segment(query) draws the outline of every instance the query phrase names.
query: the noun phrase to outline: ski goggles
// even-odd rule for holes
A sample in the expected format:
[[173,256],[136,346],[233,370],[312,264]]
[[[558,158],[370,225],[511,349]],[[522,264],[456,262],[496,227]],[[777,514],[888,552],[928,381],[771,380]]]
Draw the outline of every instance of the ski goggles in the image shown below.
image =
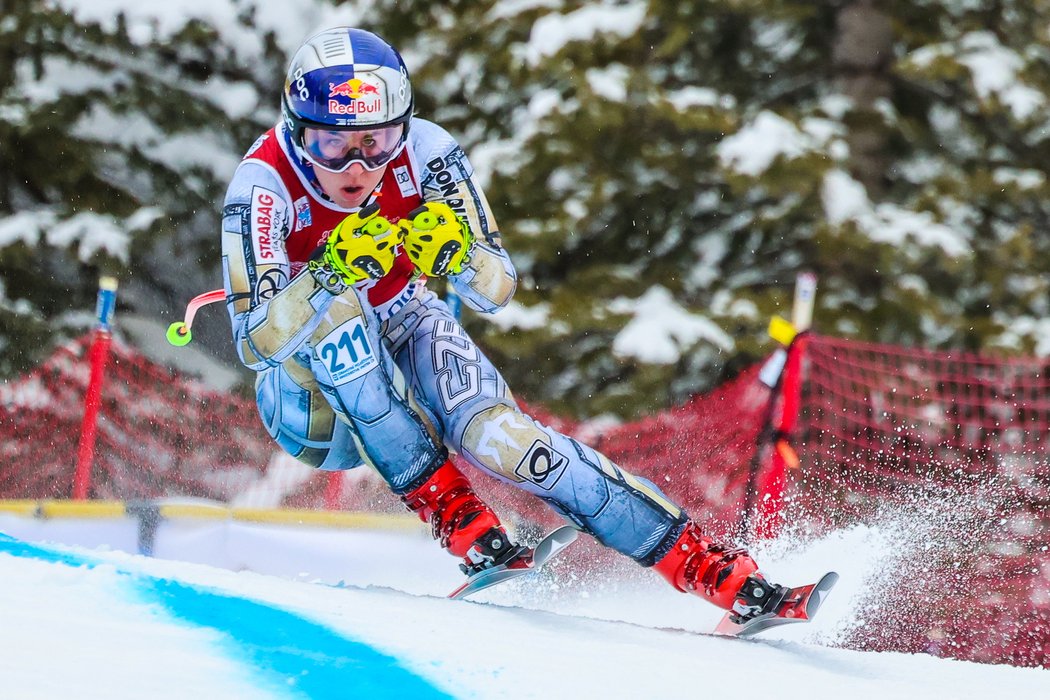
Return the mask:
[[345,171],[354,163],[358,163],[367,170],[374,171],[386,165],[402,151],[405,144],[403,123],[372,129],[350,130],[332,130],[313,128],[304,128],[301,140],[301,149],[306,158],[313,164],[331,172],[340,173]]

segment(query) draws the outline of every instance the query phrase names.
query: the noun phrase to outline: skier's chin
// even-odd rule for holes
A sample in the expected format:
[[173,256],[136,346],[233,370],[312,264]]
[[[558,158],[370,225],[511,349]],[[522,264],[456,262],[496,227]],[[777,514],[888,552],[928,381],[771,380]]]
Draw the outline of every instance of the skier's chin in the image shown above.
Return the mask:
[[339,188],[336,203],[345,208],[351,209],[360,207],[364,203],[368,193],[364,187],[358,186],[348,186]]

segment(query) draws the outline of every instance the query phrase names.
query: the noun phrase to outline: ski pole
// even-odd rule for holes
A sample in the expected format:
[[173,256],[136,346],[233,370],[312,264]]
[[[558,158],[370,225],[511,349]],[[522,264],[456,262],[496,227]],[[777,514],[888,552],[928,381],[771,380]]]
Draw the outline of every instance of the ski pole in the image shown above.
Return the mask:
[[179,347],[187,345],[192,339],[191,327],[197,311],[202,307],[225,299],[225,289],[217,289],[195,296],[187,305],[184,320],[172,323],[168,328],[166,336],[168,341],[171,345]]

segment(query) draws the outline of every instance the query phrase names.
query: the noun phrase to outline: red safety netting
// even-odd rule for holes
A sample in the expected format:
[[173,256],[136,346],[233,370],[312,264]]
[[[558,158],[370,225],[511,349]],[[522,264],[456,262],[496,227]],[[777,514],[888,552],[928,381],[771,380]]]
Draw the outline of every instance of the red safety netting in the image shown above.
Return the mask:
[[[935,353],[810,336],[804,364],[803,414],[793,438],[802,464],[789,478],[787,525],[811,532],[863,523],[889,533],[895,544],[878,580],[872,581],[866,619],[841,642],[849,647],[931,652],[975,660],[1046,666],[1050,657],[1050,387],[1047,377],[1050,361],[993,359],[962,353]],[[193,379],[151,362],[115,338],[106,372],[90,498],[120,499],[199,497],[236,505],[275,507],[403,510],[369,470],[357,469],[334,477],[310,469],[279,453],[262,427],[252,398],[214,391]],[[769,406],[770,394],[755,368],[682,406],[636,422],[612,427],[557,419],[533,405],[525,408],[532,416],[593,446],[629,472],[652,481],[715,534],[733,533],[745,502],[749,473],[767,469],[771,449],[755,450],[766,419],[782,417]],[[70,496],[87,380],[90,335],[61,348],[31,374],[0,386],[0,498],[65,498]],[[554,523],[553,513],[537,499],[463,467],[504,518],[522,525]]]
[[[205,498],[235,505],[320,509],[333,505],[339,509],[404,510],[372,473],[361,469],[334,476],[311,469],[280,453],[261,425],[253,398],[212,391],[198,381],[150,361],[115,337],[105,373],[90,495],[92,499]],[[699,518],[733,524],[743,501],[748,468],[769,391],[749,372],[709,395],[695,398],[683,407],[635,423],[603,429],[554,417],[535,406],[525,409],[538,420],[580,438],[598,448],[620,466],[652,481]],[[89,369],[90,334],[60,348],[32,373],[0,387],[0,498],[66,498],[70,497]],[[549,524],[557,517],[539,499],[485,477],[464,464],[483,494],[502,506],[509,520]]]
[[810,339],[803,419],[797,439],[802,465],[788,519],[836,527],[862,522],[882,527],[899,550],[872,586],[868,610],[858,613],[879,623],[859,626],[845,643],[857,647],[929,652],[980,661],[1050,666],[1050,360],[993,358],[958,352],[934,352],[815,336]]
[[[114,339],[106,368],[90,492],[90,498],[128,500],[164,497],[192,497],[226,501],[248,482],[261,478],[274,451],[251,401],[210,390],[198,382],[148,361],[128,346]],[[61,348],[30,374],[0,387],[0,498],[70,498],[90,368],[87,359],[92,337],[85,336]]]

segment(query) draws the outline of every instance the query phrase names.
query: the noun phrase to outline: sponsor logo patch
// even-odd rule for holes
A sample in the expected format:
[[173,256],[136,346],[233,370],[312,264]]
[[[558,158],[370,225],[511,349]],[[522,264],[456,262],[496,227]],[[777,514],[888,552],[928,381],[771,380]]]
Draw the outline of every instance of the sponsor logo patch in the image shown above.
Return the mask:
[[286,205],[277,193],[264,187],[254,186],[251,195],[251,236],[255,261],[260,264],[288,264],[287,254],[283,246],[279,244],[285,232],[286,218]]
[[531,482],[547,490],[551,490],[564,473],[569,459],[557,451],[549,444],[541,440],[535,440],[515,469],[514,473],[526,480]]
[[270,268],[260,277],[256,285],[256,300],[259,302],[265,302],[271,298],[287,284],[287,277],[281,268]]
[[378,87],[367,83],[357,78],[353,78],[339,84],[329,83],[329,97],[343,96],[354,100],[372,96],[377,98],[381,95]]
[[[342,115],[375,114],[383,111],[383,97],[378,87],[365,82],[357,78],[352,78],[341,83],[329,83],[328,113]],[[349,100],[348,104],[343,100]]]
[[294,201],[295,219],[295,230],[298,231],[312,224],[312,218],[308,196],[304,196]]
[[399,166],[393,169],[393,174],[402,196],[411,196],[417,194],[417,190],[409,171],[409,167],[407,166]]
[[[460,162],[462,150],[458,148],[444,158],[435,158],[425,164],[429,172],[423,182],[424,186],[434,191],[459,216],[467,218],[466,206],[460,183],[466,182],[467,175]],[[459,172],[458,177],[453,171],[453,167]]]

